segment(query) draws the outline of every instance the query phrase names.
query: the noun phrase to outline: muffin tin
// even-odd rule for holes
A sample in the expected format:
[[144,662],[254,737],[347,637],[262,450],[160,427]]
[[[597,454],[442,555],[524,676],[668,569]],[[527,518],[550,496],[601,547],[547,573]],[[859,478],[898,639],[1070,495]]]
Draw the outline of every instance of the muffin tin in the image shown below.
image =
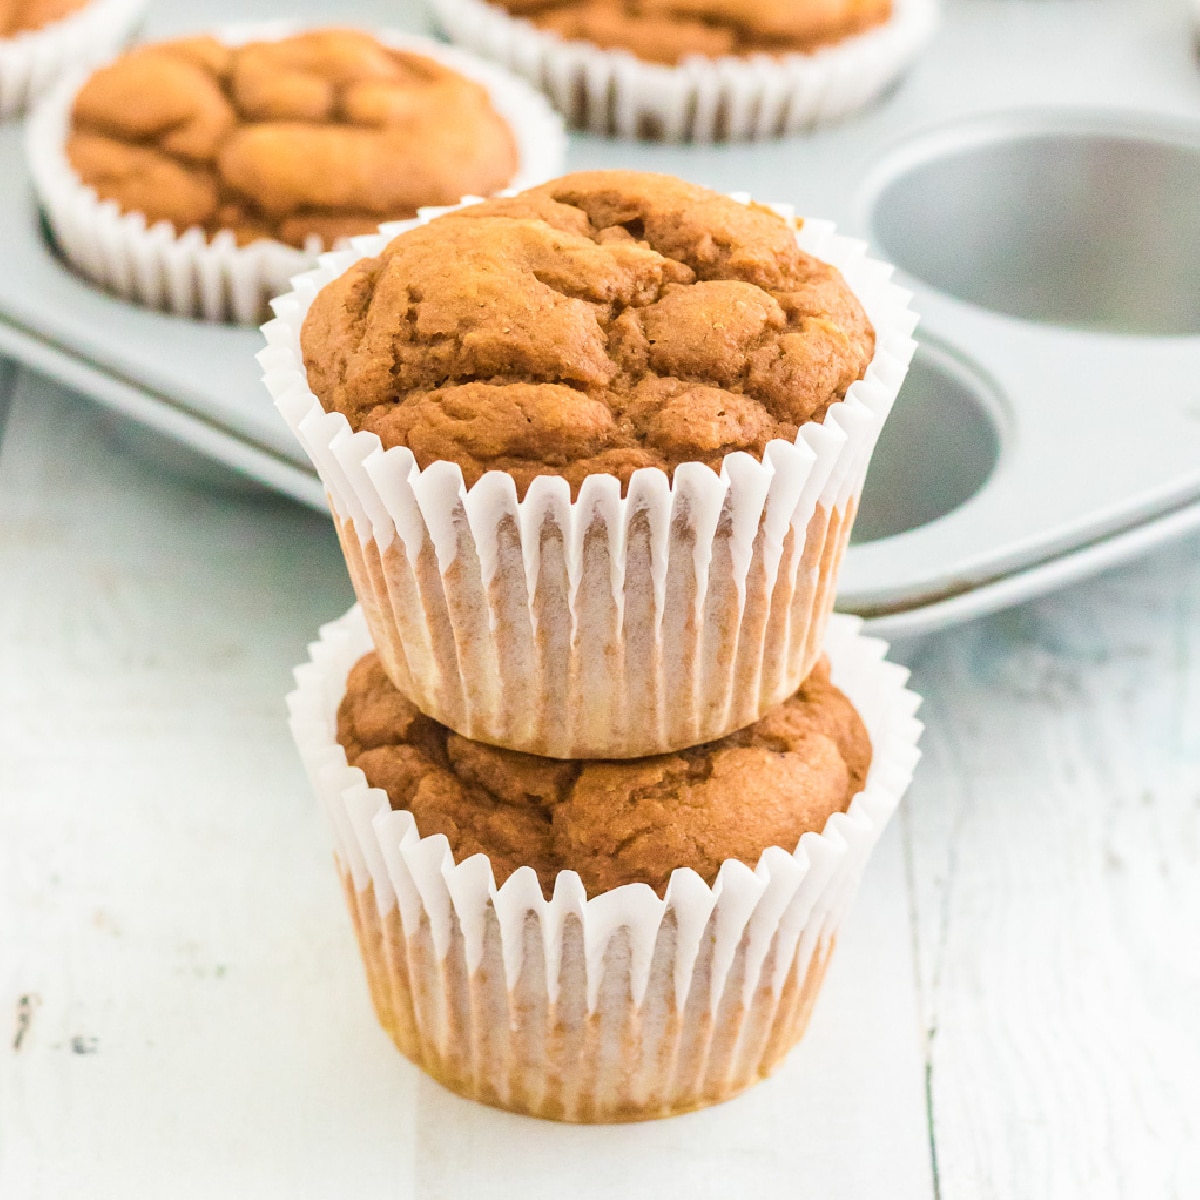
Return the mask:
[[[841,584],[841,607],[869,615],[886,634],[914,634],[1021,599],[1200,526],[1200,111],[1200,82],[1187,10],[1169,0],[949,0],[942,30],[908,78],[868,114],[808,137],[763,144],[676,147],[573,136],[569,168],[616,166],[670,171],[725,191],[744,190],[833,220],[896,263],[922,317],[918,360],[880,442]],[[204,325],[133,308],[94,290],[62,265],[47,244],[27,187],[7,187],[0,198],[7,235],[0,246],[0,350],[303,503],[324,506],[320,486],[258,380],[256,331]],[[362,2],[340,19],[426,29],[417,3],[403,7]],[[11,179],[23,175],[20,127],[0,127],[0,172]],[[162,3],[146,31],[157,36],[196,26],[184,4]],[[245,12],[230,2],[205,11],[205,24]],[[259,16],[285,15],[281,0],[263,1]],[[289,4],[286,13],[302,17],[317,4]]]

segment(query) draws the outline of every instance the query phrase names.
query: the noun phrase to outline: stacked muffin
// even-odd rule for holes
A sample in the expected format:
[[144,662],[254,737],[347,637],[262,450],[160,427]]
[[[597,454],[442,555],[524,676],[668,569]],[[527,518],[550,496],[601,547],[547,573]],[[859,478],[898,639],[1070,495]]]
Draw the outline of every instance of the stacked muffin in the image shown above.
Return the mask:
[[268,384],[323,477],[361,607],[325,631],[291,699],[294,732],[318,793],[327,801],[377,1014],[401,1051],[460,1093],[519,1111],[574,1121],[663,1116],[727,1098],[772,1070],[803,1031],[857,873],[915,763],[915,701],[876,644],[827,619],[867,460],[913,351],[907,299],[857,247],[783,213],[660,176],[602,172],[567,177],[517,195],[422,216],[324,261],[279,302],[262,357]]

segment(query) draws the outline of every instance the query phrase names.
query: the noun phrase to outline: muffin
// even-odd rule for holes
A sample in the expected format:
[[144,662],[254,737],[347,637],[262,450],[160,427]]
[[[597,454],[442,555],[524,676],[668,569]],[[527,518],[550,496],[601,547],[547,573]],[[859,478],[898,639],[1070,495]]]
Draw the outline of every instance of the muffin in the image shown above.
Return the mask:
[[87,69],[108,57],[122,45],[141,16],[146,0],[0,0],[0,118],[20,112],[65,74]]
[[46,26],[59,21],[82,8],[86,0],[8,0],[0,6],[0,38],[8,39],[23,34],[42,29]]
[[141,46],[91,75],[75,95],[66,150],[68,161],[84,184],[125,212],[142,212],[150,224],[167,221],[180,231],[197,226],[210,238],[229,229],[240,246],[268,238],[303,249],[374,231],[384,220],[413,217],[422,205],[455,203],[465,194],[489,195],[505,187],[516,173],[517,152],[514,134],[492,105],[484,87],[432,59],[386,46],[366,34],[341,29],[311,31],[277,40],[228,46],[209,35]]
[[886,21],[892,14],[892,0],[492,0],[500,8],[566,40],[583,41],[604,49],[626,50],[641,60],[675,66],[690,57],[715,58],[733,55],[808,53],[862,32]]
[[727,1099],[774,1070],[803,1033],[862,864],[911,777],[920,727],[902,669],[881,661],[882,644],[860,636],[853,619],[836,618],[828,639],[833,680],[824,668],[759,725],[712,746],[639,762],[551,762],[467,742],[419,714],[391,685],[372,656],[366,624],[358,608],[323,631],[289,701],[293,732],[316,790],[333,820],[337,858],[378,1018],[399,1049],[446,1086],[473,1099],[532,1115],[570,1121],[623,1121],[670,1115]]
[[331,258],[276,304],[279,319],[267,326],[266,381],[325,481],[349,568],[388,676],[422,711],[470,739],[557,758],[638,757],[711,741],[750,724],[795,691],[815,665],[870,451],[913,353],[908,295],[886,283],[888,271],[825,229],[664,176],[602,171],[566,177],[520,195],[472,205]]
[[544,88],[571,123],[598,132],[630,137],[709,141],[727,138],[759,138],[795,133],[839,118],[871,101],[905,68],[931,33],[935,16],[935,0],[432,0],[436,15],[452,39],[510,67]]
[[[414,39],[379,39],[351,29],[325,29],[265,39],[201,36],[138,47],[71,88],[65,130],[55,141],[70,187],[48,178],[35,151],[35,181],[67,258],[92,278],[152,306],[205,315],[259,319],[266,298],[326,247],[375,230],[386,220],[414,217],[420,206],[457,203],[464,194],[493,194],[516,179],[544,176],[537,164],[556,165],[562,139],[553,117],[523,86]],[[104,238],[104,220],[127,231],[122,260]],[[50,133],[42,128],[32,146],[43,150]]]
[[870,739],[854,707],[830,681],[828,661],[822,660],[796,693],[751,726],[719,740],[666,755],[630,760],[557,760],[525,754],[463,738],[423,714],[391,684],[375,652],[369,652],[351,668],[337,716],[337,739],[350,766],[361,769],[369,786],[386,792],[392,810],[409,810],[423,836],[444,835],[456,863],[476,854],[488,855],[498,887],[523,866],[532,867],[548,900],[560,871],[575,871],[589,897],[632,883],[647,884],[661,897],[675,868],[691,868],[711,887],[726,858],[753,866],[768,846],[795,847],[806,832],[822,830],[832,813],[844,811],[864,785],[871,760]]

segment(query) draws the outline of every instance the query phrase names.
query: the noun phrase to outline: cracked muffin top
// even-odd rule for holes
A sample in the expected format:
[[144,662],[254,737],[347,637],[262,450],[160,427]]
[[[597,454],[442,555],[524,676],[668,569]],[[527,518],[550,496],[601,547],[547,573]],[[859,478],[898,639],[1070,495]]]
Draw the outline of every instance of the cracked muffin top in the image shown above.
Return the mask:
[[605,49],[626,50],[643,60],[674,65],[691,56],[712,57],[766,53],[808,52],[859,33],[890,18],[892,0],[490,0],[502,8],[568,40],[585,41]]
[[328,245],[339,239],[374,231],[382,220],[412,217],[420,206],[455,203],[465,194],[489,194],[504,187],[517,171],[518,155],[511,129],[492,106],[485,88],[429,58],[387,47],[360,31],[330,29],[232,47],[207,36],[141,46],[94,73],[82,86],[74,102],[66,156],[83,182],[125,211],[145,213],[148,225],[166,219],[180,231],[197,226],[210,236],[230,229],[241,245],[269,237],[301,248],[314,235]]
[[83,7],[88,0],[0,0],[0,38],[12,37],[18,34],[37,30],[62,19]]
[[864,372],[874,352],[874,329],[838,270],[799,249],[793,225],[765,207],[745,204],[671,177],[625,171],[572,174],[520,194],[466,207],[396,236],[377,257],[360,260],[317,293],[300,337],[309,386],[327,411],[343,412],[354,429],[376,432],[385,447],[408,446],[422,469],[438,459],[459,463],[468,487],[491,468],[510,473],[521,497],[538,474],[566,477],[574,495],[587,474],[612,473],[625,485],[635,469],[701,461],[716,470],[727,453],[745,450],[760,459],[770,439],[793,441],[805,422],[818,421]]
[[764,849],[777,845],[791,852],[805,832],[822,830],[831,814],[844,810],[863,785],[873,756],[868,734],[852,703],[830,681],[828,663],[823,659],[797,693],[753,725],[717,741],[667,755],[620,761],[549,759],[491,746],[461,737],[420,712],[391,684],[374,652],[353,666],[337,716],[337,736],[351,765],[361,768],[371,786],[386,790],[392,808],[411,810],[421,836],[445,834],[456,862],[482,852],[490,857],[498,886],[522,865],[533,866],[548,897],[559,870],[576,870],[590,896],[632,881],[648,884],[661,895],[674,868],[691,867],[711,885],[724,859],[737,858],[753,869]]

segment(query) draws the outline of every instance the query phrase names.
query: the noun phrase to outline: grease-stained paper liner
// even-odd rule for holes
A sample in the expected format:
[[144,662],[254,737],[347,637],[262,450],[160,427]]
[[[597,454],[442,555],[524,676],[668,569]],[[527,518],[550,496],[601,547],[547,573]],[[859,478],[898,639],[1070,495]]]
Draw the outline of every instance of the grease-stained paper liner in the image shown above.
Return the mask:
[[[871,452],[915,349],[909,294],[889,282],[891,269],[866,257],[862,244],[838,237],[830,224],[806,220],[796,234],[801,247],[839,267],[875,325],[876,351],[865,373],[819,423],[804,425],[795,442],[771,441],[761,462],[745,452],[726,456],[719,475],[700,463],[634,472],[625,497],[615,476],[586,478],[573,504],[565,479],[539,476],[519,503],[511,476],[491,471],[467,491],[457,464],[437,461],[421,472],[408,448],[383,449],[375,433],[353,432],[344,415],[325,412],[308,386],[299,341],[303,318],[319,288],[417,222],[397,223],[323,259],[319,268],[295,280],[295,291],[273,302],[278,317],[263,328],[269,347],[260,353],[266,385],[315,464],[327,490],[355,589],[389,677],[421,710],[469,738],[554,757],[637,757],[709,741],[750,723],[796,690],[817,659],[840,565]],[[428,210],[419,222],[447,210]]]
[[894,0],[893,16],[878,26],[806,54],[758,55],[715,58],[692,57],[675,67],[641,61],[627,51],[603,49],[583,41],[566,41],[483,0],[430,0],[436,17],[452,40],[501,63],[542,89],[573,125],[596,133],[677,141],[766,138],[801,132],[839,119],[871,102],[906,68],[931,35],[936,24],[936,0]]
[[20,112],[63,77],[95,66],[109,57],[126,41],[140,18],[147,0],[92,0],[82,8],[41,28],[0,39],[0,119]]
[[808,832],[793,851],[769,847],[754,868],[727,859],[711,888],[691,869],[675,870],[662,900],[645,884],[629,884],[588,899],[576,872],[560,872],[550,901],[545,900],[532,867],[521,867],[498,889],[484,854],[455,864],[444,835],[421,838],[410,812],[390,810],[385,792],[370,788],[335,740],[336,714],[350,667],[372,644],[359,607],[323,630],[288,699],[293,733],[308,773],[333,825],[336,854],[378,1018],[400,1050],[445,1085],[468,1097],[532,1115],[571,1121],[622,1121],[664,1116],[724,1100],[771,1073],[804,1031],[844,914],[853,898],[864,862],[912,777],[921,725],[913,715],[920,699],[905,687],[908,671],[883,660],[885,643],[860,635],[857,618],[834,617],[827,640],[834,681],[855,703],[872,737],[873,761],[863,790],[818,833]]
[[[223,230],[210,239],[199,227],[181,231],[165,220],[148,226],[142,213],[123,213],[113,201],[104,201],[73,172],[65,152],[73,100],[85,77],[76,74],[56,87],[32,113],[25,144],[35,190],[61,253],[80,273],[126,300],[179,315],[254,325],[268,315],[267,300],[288,288],[291,277],[313,266],[322,248],[320,237],[312,237],[304,251],[271,239],[239,247],[232,232]],[[497,112],[512,128],[518,148],[518,168],[511,185],[521,190],[560,173],[567,144],[560,119],[534,89],[495,65],[431,40],[389,31],[371,31],[383,44],[434,59],[485,87]],[[275,40],[303,31],[296,25],[275,23],[263,26],[231,26],[213,34],[230,46],[254,40]]]

